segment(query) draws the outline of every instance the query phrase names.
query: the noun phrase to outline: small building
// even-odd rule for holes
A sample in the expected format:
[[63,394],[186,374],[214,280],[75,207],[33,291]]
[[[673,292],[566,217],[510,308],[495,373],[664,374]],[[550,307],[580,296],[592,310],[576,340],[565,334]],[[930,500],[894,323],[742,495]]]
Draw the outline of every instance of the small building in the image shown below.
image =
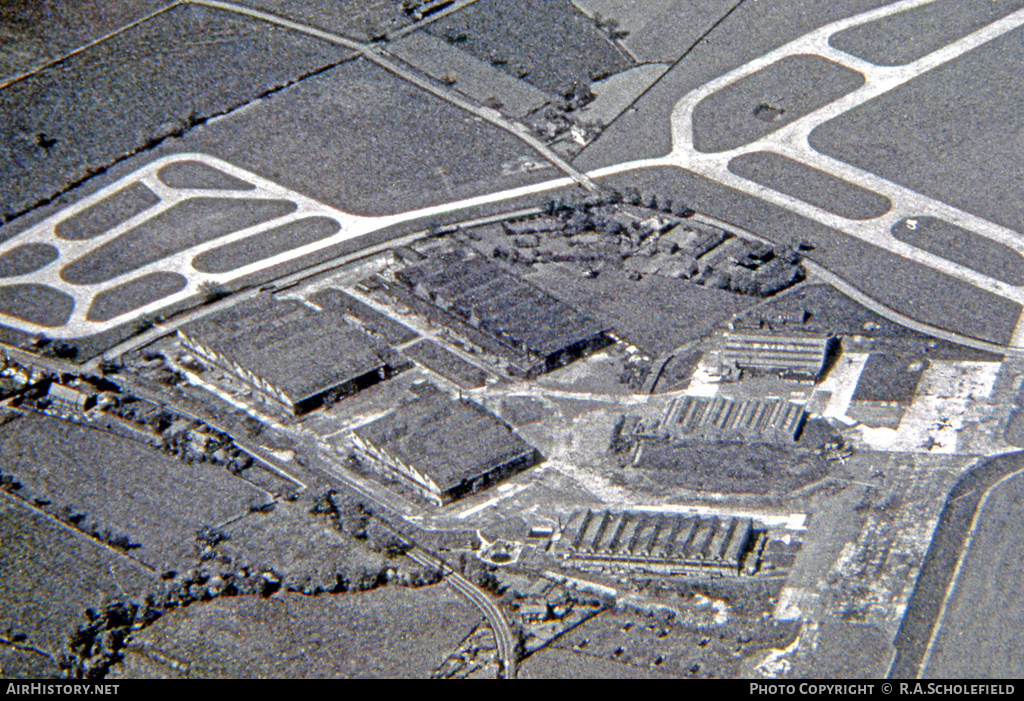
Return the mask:
[[476,403],[451,397],[433,385],[418,385],[418,396],[372,422],[356,429],[352,435],[357,453],[372,467],[384,470],[435,503],[441,505],[482,490],[509,476],[534,465],[540,460],[540,453],[516,434],[508,424]]
[[907,409],[915,398],[921,378],[928,365],[925,359],[882,353],[870,353],[859,378],[846,414],[850,418],[876,428],[882,427],[897,429]]
[[204,362],[215,366],[228,373],[269,401],[296,415],[312,410],[333,396],[343,396],[387,378],[403,365],[401,356],[385,344],[369,337],[362,329],[348,324],[342,315],[330,310],[317,309],[296,300],[281,300],[269,295],[260,295],[187,324],[177,330],[181,344]]
[[727,331],[722,334],[722,370],[725,375],[737,375],[742,372],[750,372],[754,374],[776,374],[781,376],[819,381],[838,347],[838,339],[831,336],[797,335],[787,335],[750,331]]
[[716,440],[749,440],[788,444],[796,443],[807,421],[807,412],[803,405],[777,398],[735,400],[721,397],[709,397],[684,396],[676,399],[670,404],[660,428],[665,433],[677,439]]
[[572,514],[554,551],[562,558],[565,567],[714,577],[734,577],[756,573],[759,555],[767,538],[767,531],[749,518],[632,511],[595,511],[588,509]]
[[51,407],[55,410],[64,413],[83,413],[96,403],[94,396],[65,385],[54,382],[49,385],[47,396],[51,403]]

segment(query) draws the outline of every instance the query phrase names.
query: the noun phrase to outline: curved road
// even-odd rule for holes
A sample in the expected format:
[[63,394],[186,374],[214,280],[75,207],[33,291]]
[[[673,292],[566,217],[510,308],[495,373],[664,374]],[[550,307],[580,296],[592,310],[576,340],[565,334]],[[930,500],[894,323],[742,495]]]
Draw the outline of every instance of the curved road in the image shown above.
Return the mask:
[[502,613],[486,593],[482,591],[438,558],[417,547],[406,554],[421,565],[438,568],[445,577],[445,581],[476,606],[487,619],[495,635],[498,655],[502,666],[502,677],[508,679],[516,677],[517,665],[516,651],[517,641]]

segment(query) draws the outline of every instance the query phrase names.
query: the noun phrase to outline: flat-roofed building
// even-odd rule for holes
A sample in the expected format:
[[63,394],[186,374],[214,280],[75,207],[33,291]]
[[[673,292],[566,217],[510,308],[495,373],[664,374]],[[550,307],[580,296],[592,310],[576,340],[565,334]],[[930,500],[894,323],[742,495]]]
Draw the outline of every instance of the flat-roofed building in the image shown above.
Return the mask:
[[95,396],[68,386],[54,382],[49,385],[46,397],[51,401],[51,406],[54,410],[65,413],[81,413],[86,411],[90,406],[95,404]]
[[418,396],[372,422],[355,429],[352,437],[357,451],[371,467],[382,468],[438,505],[443,504],[476,492],[537,463],[540,453],[516,434],[508,424],[476,403],[454,398],[432,385],[417,385]]
[[576,512],[569,518],[554,551],[563,558],[563,566],[590,569],[594,568],[714,577],[733,577],[756,572],[760,552],[766,540],[767,531],[748,517],[708,516],[639,511],[596,511],[588,509]]
[[663,432],[677,439],[718,440],[749,440],[779,443],[793,443],[798,440],[807,419],[806,406],[777,398],[769,398],[737,400],[720,397],[683,396],[673,400],[667,411],[660,427]]
[[224,370],[264,397],[296,415],[314,409],[332,396],[343,396],[384,379],[402,366],[401,356],[383,342],[371,338],[362,330],[347,323],[342,315],[329,310],[319,310],[295,300],[281,300],[268,295],[260,295],[187,324],[177,330],[181,344],[203,361]]
[[724,373],[737,375],[741,372],[750,372],[756,374],[776,374],[781,376],[817,380],[821,377],[837,347],[837,339],[831,336],[787,335],[741,331],[727,331],[722,334],[721,361]]
[[418,298],[442,310],[452,320],[484,334],[495,342],[487,350],[497,349],[511,363],[511,372],[530,377],[556,368],[610,343],[609,327],[562,302],[535,286],[515,276],[488,260],[477,256],[467,258],[460,250],[436,255],[421,263],[406,268],[395,273],[395,278]]
[[872,427],[898,428],[904,414],[916,396],[920,381],[929,362],[922,357],[908,357],[896,354],[871,353],[867,359],[845,415]]

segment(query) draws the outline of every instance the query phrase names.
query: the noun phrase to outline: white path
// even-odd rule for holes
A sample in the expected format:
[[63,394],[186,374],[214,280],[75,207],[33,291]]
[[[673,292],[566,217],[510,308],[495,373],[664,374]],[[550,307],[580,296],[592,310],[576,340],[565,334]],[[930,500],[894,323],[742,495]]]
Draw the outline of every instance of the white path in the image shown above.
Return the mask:
[[[1,285],[29,282],[50,285],[76,300],[71,319],[63,327],[49,328],[10,318],[4,322],[26,331],[64,339],[98,333],[158,310],[197,293],[204,284],[222,284],[395,224],[419,220],[570,186],[575,182],[570,176],[387,217],[361,217],[338,210],[205,154],[189,153],[165,157],[54,215],[0,245],[0,255],[25,243],[42,242],[55,246],[60,254],[56,261],[30,274],[0,280]],[[840,31],[935,1],[903,0],[820,28],[712,81],[682,97],[672,113],[673,150],[665,157],[623,163],[590,172],[592,179],[655,166],[672,166],[687,169],[724,185],[772,203],[1002,297],[1024,304],[1024,290],[954,263],[895,239],[891,234],[892,225],[907,217],[933,216],[996,241],[1024,254],[1024,239],[1020,234],[818,153],[808,144],[808,135],[817,126],[1023,25],[1024,9],[1011,14],[907,65],[892,67],[877,66],[828,46],[829,37]],[[716,153],[702,153],[693,148],[693,112],[704,98],[782,59],[805,54],[816,54],[865,75],[863,86],[764,137],[732,150]],[[290,200],[298,207],[293,214],[207,242],[98,285],[73,285],[60,278],[61,267],[181,201],[199,195]],[[729,172],[728,163],[737,156],[769,150],[887,197],[893,208],[872,220],[849,220]],[[336,235],[223,274],[205,274],[191,267],[195,256],[207,250],[245,239],[298,218],[315,215],[332,218],[342,227]],[[161,203],[97,238],[86,241],[63,241],[54,235],[54,226],[134,181],[142,182],[161,198]],[[84,317],[96,293],[153,271],[178,272],[189,281],[178,293],[106,322],[91,322]],[[235,193],[172,189],[158,180],[156,171],[173,161],[198,160],[254,185],[256,190]],[[1010,346],[1024,347],[1024,323],[1019,323]]]

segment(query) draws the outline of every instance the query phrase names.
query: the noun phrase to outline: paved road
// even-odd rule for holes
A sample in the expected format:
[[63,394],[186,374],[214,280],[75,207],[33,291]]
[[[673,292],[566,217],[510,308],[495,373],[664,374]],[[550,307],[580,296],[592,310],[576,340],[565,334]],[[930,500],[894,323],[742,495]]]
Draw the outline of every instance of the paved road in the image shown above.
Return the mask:
[[[927,216],[948,222],[1024,254],[1024,245],[1018,233],[817,152],[808,145],[808,135],[817,127],[1024,25],[1024,10],[1015,11],[907,64],[881,67],[834,48],[832,37],[926,4],[929,0],[905,0],[823,26],[717,78],[679,98],[671,117],[672,149],[668,155],[600,168],[588,174],[593,179],[664,167],[677,168],[794,213],[1013,304],[1024,304],[1024,288],[1012,285],[899,240],[890,233],[895,224]],[[735,148],[717,152],[706,151],[695,139],[695,115],[702,105],[787,60],[805,59],[810,55],[864,78],[860,86],[821,106]],[[0,255],[29,240],[57,246],[61,262],[81,255],[193,193],[173,192],[153,176],[163,159],[89,197],[0,246]],[[299,210],[273,225],[313,214],[332,218],[343,227],[337,235],[240,269],[228,275],[204,275],[188,269],[189,286],[172,296],[146,307],[143,313],[194,294],[202,283],[220,283],[392,225],[561,189],[582,179],[569,167],[572,176],[387,217],[356,217],[201,154],[182,154],[173,158],[203,160],[257,185],[256,197],[285,199],[297,203]],[[785,192],[736,174],[744,158],[761,158],[761,165],[782,164],[790,173],[807,174],[806,182],[823,182],[827,201],[829,179],[822,172],[875,194],[886,206],[882,215],[853,218],[826,211],[798,188]],[[56,241],[48,233],[52,226],[130,181],[142,182],[158,193],[162,204],[91,241]],[[104,323],[86,320],[87,300],[110,285],[74,286],[60,278],[56,262],[10,282],[43,282],[69,294],[77,301],[71,322],[56,335],[70,337],[101,331],[126,321],[125,316]],[[270,224],[255,226],[138,269],[124,278],[158,270],[186,269],[194,256],[206,249],[262,233]],[[331,35],[328,39],[364,52],[367,57],[395,69],[378,49]],[[1008,346],[1024,347],[1024,325],[1020,325],[1008,340]],[[47,328],[21,321],[16,326],[30,332],[46,332]],[[243,11],[232,4],[202,0],[207,6]],[[456,100],[456,104],[477,114],[479,109]],[[293,23],[275,17],[273,21],[292,27]],[[262,14],[244,10],[248,15],[267,20]],[[519,127],[502,122],[501,127],[517,131]],[[418,85],[423,80],[402,74]],[[302,27],[316,37],[318,30]],[[436,86],[420,85],[436,93]]]

